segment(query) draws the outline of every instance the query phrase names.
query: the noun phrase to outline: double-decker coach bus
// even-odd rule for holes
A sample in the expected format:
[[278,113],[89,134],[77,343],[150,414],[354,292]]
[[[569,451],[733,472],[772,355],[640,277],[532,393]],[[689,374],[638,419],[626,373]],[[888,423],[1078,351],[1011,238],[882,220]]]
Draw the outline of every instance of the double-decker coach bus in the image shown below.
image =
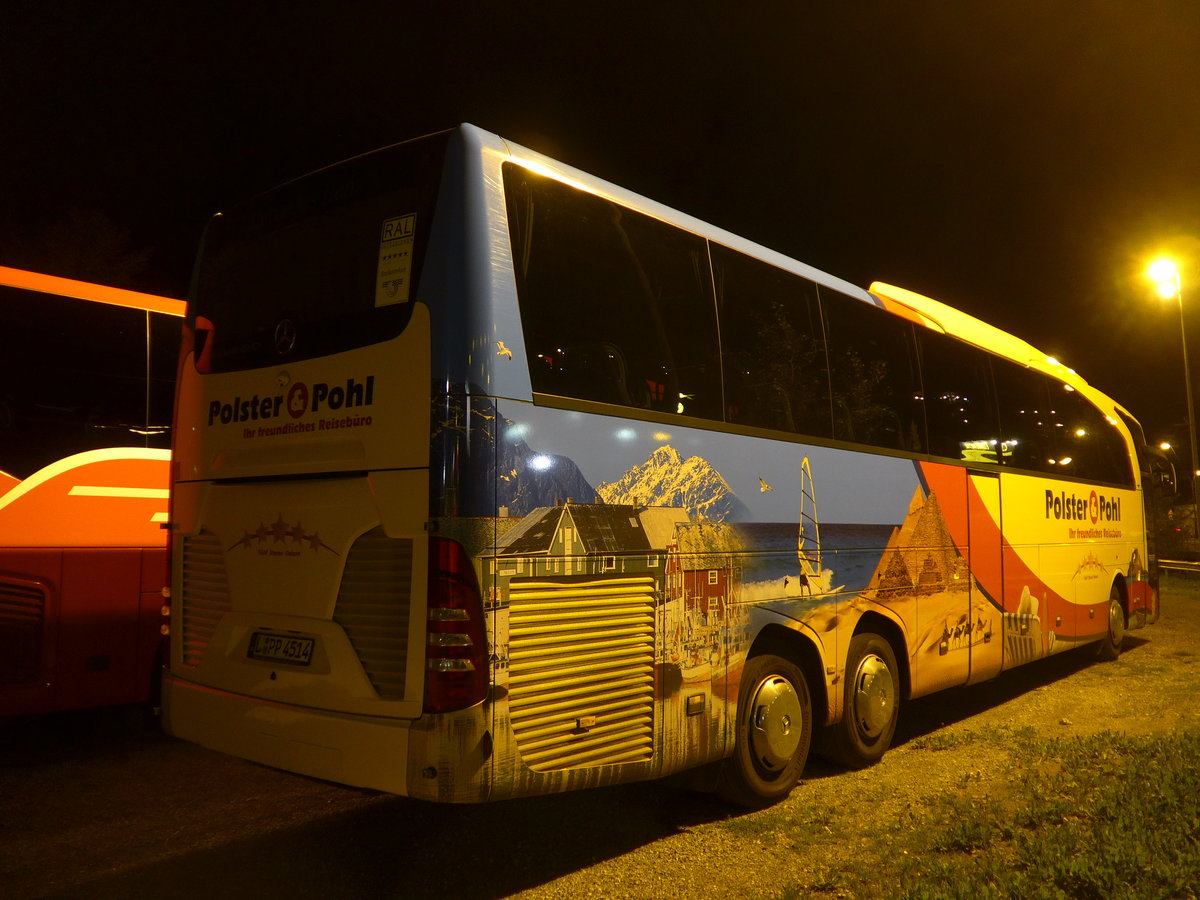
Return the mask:
[[157,687],[162,660],[163,590],[167,583],[166,530],[169,483],[169,433],[183,301],[0,266],[0,309],[3,313],[3,351],[0,355],[0,715],[31,714],[148,700]]
[[887,750],[902,702],[1086,644],[1115,659],[1127,630],[1155,619],[1154,551],[1146,540],[1140,427],[1119,405],[1028,344],[936,301],[882,283],[863,289],[467,125],[317,171],[214,219],[204,238],[186,320],[174,442],[171,660],[164,687],[164,724],[173,735],[294,772],[434,801],[484,801],[695,772],[729,799],[754,806],[784,797],[798,781],[811,746],[850,767],[873,763]]

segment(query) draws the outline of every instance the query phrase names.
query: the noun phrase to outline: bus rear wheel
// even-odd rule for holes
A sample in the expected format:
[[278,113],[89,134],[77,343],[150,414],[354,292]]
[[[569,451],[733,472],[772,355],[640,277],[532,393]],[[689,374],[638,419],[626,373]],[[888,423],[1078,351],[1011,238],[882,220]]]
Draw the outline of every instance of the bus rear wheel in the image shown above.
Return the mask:
[[723,762],[717,792],[728,801],[751,808],[762,808],[786,797],[798,782],[806,762],[812,735],[812,714],[810,694],[804,675],[795,664],[778,656],[764,654],[748,658],[741,681],[734,754]]
[[1100,660],[1109,661],[1114,661],[1119,658],[1126,630],[1126,619],[1120,591],[1115,583],[1110,589],[1110,597],[1108,609],[1108,624],[1104,635],[1099,643],[1097,650],[1097,655]]
[[849,768],[863,768],[880,760],[893,739],[898,719],[900,687],[897,662],[891,646],[882,636],[871,633],[859,633],[852,638],[848,651],[844,682],[843,712],[840,722],[832,726],[826,737],[825,753],[832,761]]

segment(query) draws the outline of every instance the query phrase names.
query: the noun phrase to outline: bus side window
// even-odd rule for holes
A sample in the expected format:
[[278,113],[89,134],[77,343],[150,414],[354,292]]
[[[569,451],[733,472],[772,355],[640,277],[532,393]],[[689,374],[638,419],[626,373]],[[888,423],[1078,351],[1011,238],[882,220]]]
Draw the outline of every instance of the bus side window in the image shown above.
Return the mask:
[[924,452],[926,444],[925,424],[912,324],[883,310],[825,288],[819,290],[828,343],[834,435],[836,439],[913,452]]
[[505,164],[504,177],[517,287],[534,391],[585,400],[719,419],[722,409],[717,332],[704,241],[691,234],[613,202],[511,164]]
[[924,402],[929,438],[929,452],[933,455],[972,462],[999,464],[1002,451],[997,413],[987,355],[980,350],[933,331],[918,329]]
[[1005,360],[994,359],[992,365],[1000,407],[1000,424],[1004,444],[1003,463],[1010,466],[1053,474],[1073,474],[1060,466],[1055,432],[1060,413],[1049,391],[1050,381],[1045,375]]
[[1089,401],[1068,385],[1051,383],[1051,394],[1056,397],[1054,405],[1059,414],[1056,426],[1056,450],[1059,467],[1067,472],[1087,479],[1133,486],[1133,475],[1125,443],[1115,423],[1110,421]]
[[732,423],[831,438],[832,434],[827,360],[816,287],[811,281],[716,244],[711,245],[723,354],[727,420]]

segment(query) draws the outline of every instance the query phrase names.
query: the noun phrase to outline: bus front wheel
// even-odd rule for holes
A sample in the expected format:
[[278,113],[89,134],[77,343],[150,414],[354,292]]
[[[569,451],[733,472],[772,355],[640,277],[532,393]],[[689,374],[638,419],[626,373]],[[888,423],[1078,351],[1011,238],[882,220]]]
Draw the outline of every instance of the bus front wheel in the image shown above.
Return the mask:
[[878,761],[890,745],[898,720],[900,686],[897,663],[891,646],[882,636],[872,633],[855,634],[850,643],[844,679],[843,713],[840,721],[832,726],[828,735],[826,753],[832,761],[850,768],[862,768]]
[[768,653],[748,658],[741,681],[734,754],[723,762],[718,793],[728,801],[752,808],[761,808],[784,798],[797,784],[806,762],[812,735],[812,713],[810,695],[804,675],[798,667],[786,659]]

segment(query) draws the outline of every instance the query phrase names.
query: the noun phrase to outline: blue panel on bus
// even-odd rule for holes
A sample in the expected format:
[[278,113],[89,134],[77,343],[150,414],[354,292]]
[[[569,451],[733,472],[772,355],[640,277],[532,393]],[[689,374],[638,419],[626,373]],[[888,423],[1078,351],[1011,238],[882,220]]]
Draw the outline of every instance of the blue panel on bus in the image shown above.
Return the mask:
[[929,497],[912,460],[504,401],[478,400],[464,405],[469,421],[470,442],[446,457],[496,460],[471,483],[450,483],[440,504],[446,523],[491,520],[487,545],[471,548],[490,561],[497,601],[503,603],[510,579],[653,576],[668,619],[675,600],[696,607],[681,619],[674,652],[686,657],[707,633],[754,635],[770,617],[810,631],[835,658],[855,620],[870,607],[880,609],[918,643],[916,680],[924,674],[962,684],[969,675],[972,645],[978,662],[985,649],[999,657],[1000,611],[972,581],[935,498]]

